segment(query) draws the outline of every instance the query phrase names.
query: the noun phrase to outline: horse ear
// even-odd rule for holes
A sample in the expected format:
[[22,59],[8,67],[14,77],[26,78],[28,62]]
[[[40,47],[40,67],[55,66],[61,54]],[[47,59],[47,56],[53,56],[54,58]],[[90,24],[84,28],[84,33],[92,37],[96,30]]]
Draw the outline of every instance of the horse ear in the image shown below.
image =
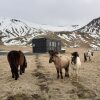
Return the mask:
[[52,54],[53,56],[54,52],[53,50],[49,50],[48,52],[51,56]]
[[20,49],[19,52],[22,52]]
[[79,54],[77,53],[78,58],[79,56]]
[[72,57],[74,53],[71,53]]
[[55,50],[53,54],[55,55],[59,54],[59,52]]
[[50,54],[50,50],[48,50],[49,55]]
[[59,52],[57,51],[55,51],[55,54],[59,54]]
[[50,55],[52,51],[50,50],[48,50],[48,52]]

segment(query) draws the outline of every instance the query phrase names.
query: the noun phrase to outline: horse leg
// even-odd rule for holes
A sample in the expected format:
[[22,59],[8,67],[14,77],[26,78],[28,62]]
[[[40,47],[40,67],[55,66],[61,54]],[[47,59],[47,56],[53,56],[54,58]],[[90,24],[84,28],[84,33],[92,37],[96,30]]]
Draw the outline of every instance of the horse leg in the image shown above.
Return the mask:
[[78,83],[78,78],[79,72],[79,68],[77,68],[76,73],[76,80]]
[[16,66],[15,71],[15,79],[16,81],[19,77],[18,70],[18,66]]
[[76,72],[76,80],[78,83],[78,72]]
[[65,70],[65,77],[69,77],[69,72],[68,74],[69,70],[69,67],[66,67]]
[[89,57],[89,61],[91,61],[90,55]]
[[56,68],[57,72],[57,78],[59,78],[59,68]]
[[60,71],[61,79],[63,79],[62,70],[60,67]]
[[[22,69],[22,73],[25,73],[25,68],[22,68]],[[25,65],[21,66],[23,67]]]
[[84,55],[84,62],[88,61],[87,60],[87,58],[85,54]]
[[20,75],[22,75],[22,65],[20,65]]
[[12,78],[14,78],[14,71],[12,67],[11,66]]

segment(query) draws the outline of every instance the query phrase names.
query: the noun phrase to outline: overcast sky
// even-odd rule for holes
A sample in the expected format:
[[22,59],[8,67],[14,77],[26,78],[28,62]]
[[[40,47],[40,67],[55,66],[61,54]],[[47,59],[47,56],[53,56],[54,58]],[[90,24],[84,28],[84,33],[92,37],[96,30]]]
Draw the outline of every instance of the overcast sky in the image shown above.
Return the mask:
[[26,20],[26,21],[39,24],[44,24],[56,26],[63,26],[76,24],[83,25],[87,24],[90,21],[95,18],[100,17],[100,0],[0,0],[0,17],[8,17],[20,19]]

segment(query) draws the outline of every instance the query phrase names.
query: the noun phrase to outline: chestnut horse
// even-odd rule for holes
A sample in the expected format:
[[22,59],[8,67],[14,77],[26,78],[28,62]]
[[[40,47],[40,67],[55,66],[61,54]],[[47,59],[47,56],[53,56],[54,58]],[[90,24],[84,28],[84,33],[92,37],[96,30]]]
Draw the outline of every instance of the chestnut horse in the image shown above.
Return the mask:
[[27,67],[27,62],[25,57],[22,51],[18,50],[20,51],[13,50],[9,52],[7,56],[8,61],[11,69],[12,74],[12,78],[16,78],[14,79],[17,80],[19,76],[18,72],[18,68],[20,65],[20,75],[25,72],[25,68]]
[[50,50],[49,52],[50,56],[49,63],[52,63],[53,62],[56,68],[57,72],[57,78],[59,78],[59,72],[60,74],[62,79],[63,79],[62,70],[63,67],[65,70],[65,77],[69,77],[69,69],[70,59],[68,57],[64,56],[59,56],[57,51]]

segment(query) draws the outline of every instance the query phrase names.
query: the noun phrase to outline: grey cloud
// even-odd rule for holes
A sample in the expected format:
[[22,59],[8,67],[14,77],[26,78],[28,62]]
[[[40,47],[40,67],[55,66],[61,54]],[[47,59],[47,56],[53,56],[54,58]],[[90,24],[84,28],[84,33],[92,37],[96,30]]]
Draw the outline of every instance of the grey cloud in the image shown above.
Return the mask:
[[59,26],[63,25],[80,24],[85,24],[87,23],[94,18],[98,17],[100,16],[99,12],[100,6],[100,0],[0,0],[0,13],[1,17],[13,17],[23,19],[28,21],[31,22],[39,24],[46,24]]

